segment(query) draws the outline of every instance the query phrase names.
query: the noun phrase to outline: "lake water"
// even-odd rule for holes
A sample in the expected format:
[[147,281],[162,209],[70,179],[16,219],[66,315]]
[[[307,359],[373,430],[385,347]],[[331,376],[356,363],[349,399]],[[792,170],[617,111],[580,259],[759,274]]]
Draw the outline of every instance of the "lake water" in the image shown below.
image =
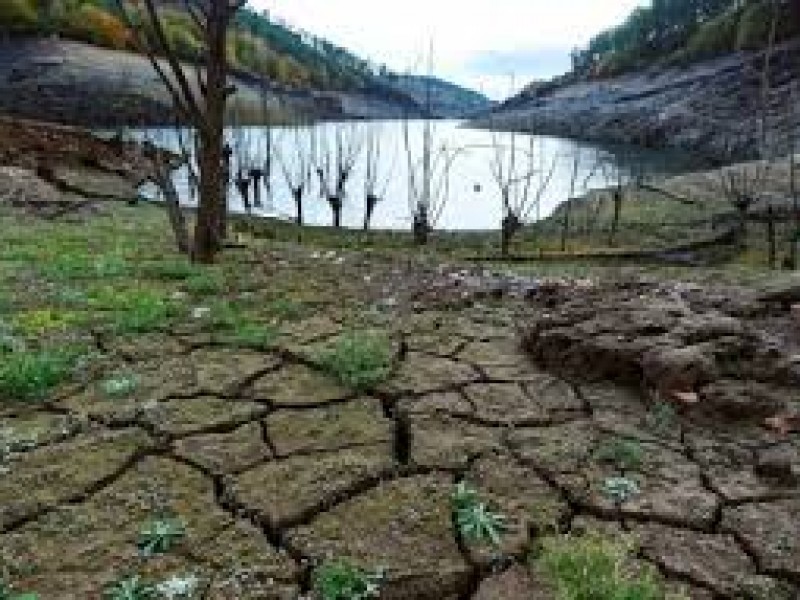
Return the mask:
[[[432,164],[436,228],[454,230],[499,229],[502,212],[501,192],[495,176],[498,165],[509,171],[511,149],[515,147],[516,183],[511,186],[521,197],[524,186],[528,184],[527,220],[532,221],[546,217],[563,201],[592,189],[604,188],[639,177],[652,178],[685,172],[698,166],[693,157],[672,152],[626,147],[607,147],[560,138],[489,132],[467,128],[457,121],[438,121],[428,126],[420,121],[405,123],[396,122],[324,123],[306,127],[273,127],[269,136],[263,127],[229,128],[226,133],[233,152],[232,161],[234,172],[241,164],[245,169],[266,164],[270,136],[273,150],[271,189],[268,200],[258,214],[292,219],[295,209],[285,172],[295,173],[304,161],[311,175],[304,201],[304,219],[307,224],[328,225],[332,220],[329,205],[323,197],[316,169],[335,162],[337,142],[344,148],[355,147],[358,151],[348,183],[343,209],[343,224],[348,227],[360,227],[363,223],[369,148],[379,148],[379,159],[373,162],[377,176],[377,193],[382,199],[375,210],[371,226],[382,229],[410,229],[411,206],[418,195],[410,194],[409,172],[416,174],[417,190],[422,188],[423,141],[426,127],[431,130]],[[179,133],[174,130],[138,130],[131,134],[136,139],[149,139],[160,145],[174,149],[179,148]],[[189,205],[193,203],[187,170],[175,174],[182,201]],[[232,184],[229,195],[230,208],[235,211],[244,210],[240,196]],[[187,132],[182,132],[184,146],[189,141]],[[153,189],[144,189],[145,195],[153,196]],[[262,201],[268,195],[262,190]]]

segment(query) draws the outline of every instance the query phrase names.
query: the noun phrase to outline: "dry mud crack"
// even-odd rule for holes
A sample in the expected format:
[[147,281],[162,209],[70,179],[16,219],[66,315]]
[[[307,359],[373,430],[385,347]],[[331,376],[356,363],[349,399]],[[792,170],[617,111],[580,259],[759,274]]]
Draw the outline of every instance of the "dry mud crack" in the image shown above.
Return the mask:
[[[100,598],[102,589],[122,573],[135,571],[154,577],[195,572],[205,583],[205,599],[296,599],[309,592],[311,568],[329,558],[347,558],[365,567],[386,569],[383,597],[408,600],[554,598],[541,578],[523,567],[538,538],[548,532],[592,529],[633,533],[638,541],[638,555],[693,598],[796,598],[800,587],[800,492],[798,483],[763,476],[759,461],[765,451],[781,452],[793,470],[800,466],[800,437],[773,434],[751,419],[720,429],[678,413],[666,429],[653,426],[653,400],[637,390],[610,383],[570,381],[530,362],[509,322],[491,323],[466,314],[437,328],[427,326],[425,313],[412,315],[404,333],[406,348],[390,379],[368,395],[351,392],[314,366],[302,349],[339,333],[329,321],[298,324],[292,347],[261,352],[230,349],[169,332],[109,346],[140,379],[138,392],[111,402],[90,384],[30,414],[4,413],[3,423],[18,430],[35,426],[39,442],[13,456],[0,488],[0,561],[20,587],[36,589],[44,599]],[[453,528],[449,498],[455,483],[469,480],[508,521],[510,527],[497,551],[462,541]],[[186,523],[187,536],[173,553],[144,562],[135,552],[138,529],[154,513],[178,514]],[[604,481],[621,475],[637,480],[641,492],[619,506],[603,492]],[[620,464],[603,453],[621,439],[634,440],[640,456],[630,464]]]

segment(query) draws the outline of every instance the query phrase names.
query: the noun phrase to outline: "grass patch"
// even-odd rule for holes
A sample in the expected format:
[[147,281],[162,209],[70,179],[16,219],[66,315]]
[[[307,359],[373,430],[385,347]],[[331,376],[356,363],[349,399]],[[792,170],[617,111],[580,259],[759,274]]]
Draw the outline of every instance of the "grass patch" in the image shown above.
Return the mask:
[[557,600],[666,600],[666,594],[653,567],[643,567],[634,571],[629,565],[634,552],[633,544],[629,540],[613,541],[597,536],[582,537],[564,536],[546,538],[543,542],[541,555],[535,560],[537,565],[553,585]]
[[643,458],[643,449],[639,441],[631,438],[617,437],[604,441],[596,450],[594,454],[595,459],[601,462],[610,463],[622,470],[635,470],[641,466]]
[[31,592],[23,593],[18,593],[13,590],[13,588],[0,579],[0,600],[39,600],[39,595]]
[[286,298],[279,298],[268,303],[265,308],[266,313],[272,317],[280,321],[296,321],[303,317],[305,312],[305,304]]
[[391,372],[392,354],[389,340],[385,335],[373,332],[355,332],[340,336],[330,350],[320,353],[317,360],[322,369],[345,385],[359,392],[369,391],[388,378]]
[[125,290],[118,290],[111,288],[103,288],[94,293],[89,301],[91,306],[98,309],[110,311],[111,326],[118,333],[145,333],[160,330],[167,326],[175,315],[175,306],[158,292],[152,290],[137,288]]
[[44,399],[51,390],[69,378],[73,366],[78,358],[75,352],[42,350],[43,351],[16,351],[0,355],[1,362],[0,367],[0,397],[14,401],[27,401]]
[[109,254],[96,257],[92,255],[64,253],[48,259],[46,265],[40,268],[40,274],[50,281],[60,281],[80,279],[99,279],[123,277],[132,273],[132,267],[125,258],[118,254]]
[[20,313],[16,315],[13,321],[14,328],[24,335],[31,336],[43,335],[50,332],[67,330],[71,325],[77,324],[80,315],[67,311],[48,309],[34,310]]
[[366,600],[372,598],[378,598],[380,593],[380,585],[384,575],[380,572],[371,574],[345,561],[326,562],[313,573],[313,588],[320,600]]
[[183,286],[186,292],[192,295],[201,297],[222,294],[225,288],[222,277],[218,273],[210,272],[201,272],[188,277],[183,280]]
[[141,274],[150,278],[167,281],[185,281],[203,274],[202,269],[188,261],[184,259],[169,259],[171,260],[158,261],[146,263],[141,267]]

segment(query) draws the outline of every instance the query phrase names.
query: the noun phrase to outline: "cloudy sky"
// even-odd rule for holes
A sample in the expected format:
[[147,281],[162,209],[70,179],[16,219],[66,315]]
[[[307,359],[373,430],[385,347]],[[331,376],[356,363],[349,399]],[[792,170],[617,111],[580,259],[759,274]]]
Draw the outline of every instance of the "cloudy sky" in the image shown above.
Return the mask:
[[326,38],[363,56],[402,72],[421,64],[432,39],[436,74],[460,84],[479,89],[496,98],[508,96],[514,80],[518,88],[533,79],[549,77],[564,72],[569,66],[569,52],[572,47],[586,43],[594,34],[621,21],[641,0],[251,0],[250,5],[258,9],[264,9],[296,26]]

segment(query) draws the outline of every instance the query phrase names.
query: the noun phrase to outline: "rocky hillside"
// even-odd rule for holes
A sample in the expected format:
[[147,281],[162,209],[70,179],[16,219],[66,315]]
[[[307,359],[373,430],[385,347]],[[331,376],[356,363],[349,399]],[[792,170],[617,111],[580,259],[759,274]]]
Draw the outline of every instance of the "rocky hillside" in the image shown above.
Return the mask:
[[[87,126],[114,126],[122,124],[163,124],[169,120],[169,97],[146,59],[136,54],[101,48],[77,42],[30,38],[0,42],[0,113]],[[360,91],[324,91],[298,90],[242,74],[236,79],[238,115],[245,120],[258,118],[264,94],[272,116],[280,119],[299,116],[318,118],[387,118],[419,113],[419,108],[413,100],[391,89],[375,87]]]
[[[632,143],[655,147],[675,147],[695,151],[721,160],[752,155],[757,145],[762,102],[763,52],[741,52],[688,66],[656,67],[602,80],[589,80],[558,86],[532,86],[478,121],[479,125],[612,142]],[[800,39],[779,45],[771,58],[768,136],[779,148],[785,148],[789,132],[798,128],[800,113],[791,99],[792,89],[800,85]]]
[[481,93],[473,91],[435,77],[407,75],[397,75],[389,74],[383,78],[383,82],[402,93],[408,95],[422,107],[426,113],[438,118],[467,117],[475,115],[492,107],[493,102]]

